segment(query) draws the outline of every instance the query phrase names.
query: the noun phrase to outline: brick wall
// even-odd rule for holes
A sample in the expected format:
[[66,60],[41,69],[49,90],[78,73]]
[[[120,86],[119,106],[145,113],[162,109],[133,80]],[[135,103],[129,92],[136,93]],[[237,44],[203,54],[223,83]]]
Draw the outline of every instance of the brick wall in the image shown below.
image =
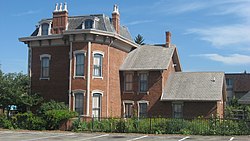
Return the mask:
[[[32,66],[31,88],[33,93],[38,93],[42,95],[46,101],[53,99],[57,101],[61,101],[67,103],[68,103],[68,85],[69,79],[68,80],[69,69],[69,58],[68,60],[69,47],[67,46],[55,46],[51,47],[33,47],[32,50],[32,62],[31,68]],[[40,55],[42,55],[43,54],[49,54],[51,55],[50,66],[50,79],[48,80],[40,80],[41,70],[41,66]]]

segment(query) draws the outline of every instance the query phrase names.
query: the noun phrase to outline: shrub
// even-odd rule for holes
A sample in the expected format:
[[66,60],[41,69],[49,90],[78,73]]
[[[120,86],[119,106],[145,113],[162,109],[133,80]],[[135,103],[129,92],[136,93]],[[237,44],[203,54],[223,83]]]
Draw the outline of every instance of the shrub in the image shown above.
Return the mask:
[[13,129],[14,128],[12,123],[11,120],[8,120],[7,116],[3,115],[0,115],[0,128]]
[[17,127],[18,128],[22,129],[35,130],[43,130],[45,129],[46,121],[44,120],[40,117],[34,115],[30,112],[26,112],[28,113],[19,113],[13,118],[13,122]]
[[46,129],[52,130],[55,129],[59,129],[59,125],[63,122],[71,118],[76,116],[77,114],[78,113],[67,110],[48,110],[50,111],[46,111],[43,118],[47,121]]
[[45,112],[52,110],[68,110],[68,107],[64,104],[66,103],[61,102],[57,102],[53,100],[49,101],[51,102],[46,102],[41,105],[38,111],[39,114],[45,114]]

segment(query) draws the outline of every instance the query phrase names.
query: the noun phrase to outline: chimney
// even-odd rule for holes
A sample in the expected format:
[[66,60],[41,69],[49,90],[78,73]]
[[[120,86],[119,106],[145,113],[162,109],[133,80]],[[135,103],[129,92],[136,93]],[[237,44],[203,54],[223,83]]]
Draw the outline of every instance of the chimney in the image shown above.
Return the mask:
[[112,22],[115,29],[118,34],[120,33],[120,17],[119,13],[118,6],[115,4],[113,8],[112,17]]
[[60,34],[64,31],[66,30],[68,22],[68,16],[67,3],[64,3],[64,7],[63,9],[63,5],[61,2],[59,7],[58,8],[58,3],[56,3],[55,9],[53,13],[52,29],[52,34]]
[[166,33],[166,47],[170,47],[171,43],[171,33],[172,32],[168,31]]

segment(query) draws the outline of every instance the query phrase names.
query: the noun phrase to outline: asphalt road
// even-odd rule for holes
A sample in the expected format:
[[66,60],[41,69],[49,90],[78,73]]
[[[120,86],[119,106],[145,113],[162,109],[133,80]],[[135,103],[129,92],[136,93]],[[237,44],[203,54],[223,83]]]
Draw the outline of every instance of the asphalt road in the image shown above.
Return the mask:
[[71,132],[53,131],[47,132],[49,131],[15,131],[3,130],[5,131],[0,131],[0,141],[86,141],[84,140],[93,141],[146,141],[250,141],[250,136],[209,136],[179,135],[155,135],[149,134],[151,135],[143,134],[136,134],[114,133],[77,133]]

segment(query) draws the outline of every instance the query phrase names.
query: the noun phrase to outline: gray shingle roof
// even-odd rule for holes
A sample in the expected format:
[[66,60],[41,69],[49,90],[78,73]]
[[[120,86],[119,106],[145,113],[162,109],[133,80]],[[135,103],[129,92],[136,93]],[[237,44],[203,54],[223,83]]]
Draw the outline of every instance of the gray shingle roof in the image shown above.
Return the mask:
[[[82,29],[82,23],[87,19],[93,19],[95,17],[99,19],[95,24],[95,29],[104,31],[111,32],[115,33],[116,32],[113,26],[112,22],[111,22],[109,17],[103,14],[98,14],[96,15],[77,16],[69,16],[68,19],[68,30],[73,30]],[[123,26],[120,26],[120,35],[132,41],[133,40],[127,28]],[[38,28],[30,35],[33,36],[37,36],[38,32]],[[51,18],[49,19],[44,19],[41,21],[49,21],[53,20]]]
[[185,101],[217,101],[222,99],[222,95],[224,79],[224,73],[222,72],[175,72],[170,75],[165,85],[161,100],[164,101],[172,101],[176,100]]
[[129,53],[124,62],[120,68],[120,70],[124,71],[135,70],[162,70],[167,69],[173,55],[175,48],[174,46],[168,48],[159,46],[157,46],[143,45],[134,50]]
[[250,91],[247,93],[237,101],[239,102],[237,103],[242,104],[250,104]]

